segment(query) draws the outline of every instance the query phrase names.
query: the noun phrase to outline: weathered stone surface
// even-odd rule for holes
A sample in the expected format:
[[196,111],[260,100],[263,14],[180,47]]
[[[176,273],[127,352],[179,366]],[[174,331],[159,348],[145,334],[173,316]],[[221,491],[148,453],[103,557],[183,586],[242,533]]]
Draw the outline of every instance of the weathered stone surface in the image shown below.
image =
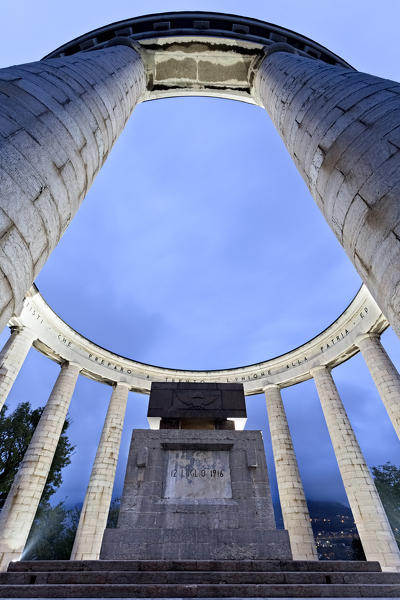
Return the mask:
[[98,448],[96,454],[85,498],[71,555],[71,560],[94,560],[99,558],[102,540],[107,521],[112,495],[125,413],[129,390],[129,386],[119,383],[113,390]]
[[400,573],[382,573],[377,563],[342,561],[224,561],[209,561],[41,561],[12,563],[8,573],[0,574],[0,597],[188,597],[392,597],[398,597],[400,590]]
[[375,383],[393,426],[400,440],[400,375],[380,342],[379,336],[372,333],[361,335],[356,342],[361,351],[370,373]]
[[[287,532],[276,529],[266,467],[264,449],[260,432],[252,431],[240,432],[234,431],[174,430],[134,430],[131,445],[117,529],[106,529],[101,552],[101,559],[119,558],[128,559],[230,559],[291,558]],[[199,494],[189,491],[192,486]]]
[[10,336],[0,354],[0,410],[6,399],[28,353],[36,336],[34,332],[27,328],[23,328],[14,327]]
[[309,512],[299,471],[280,390],[277,386],[267,386],[265,390],[269,426],[271,437],[281,508],[285,527],[289,534],[293,558],[299,560],[317,560],[318,557],[311,525]]
[[209,572],[219,571],[240,572],[274,572],[278,571],[313,572],[356,572],[381,573],[381,568],[378,562],[370,561],[313,561],[279,560],[208,560],[204,561],[196,560],[173,561],[143,560],[93,560],[79,561],[20,561],[10,563],[8,572],[28,572],[32,573],[47,572],[59,572],[66,571],[70,572],[107,571],[119,572],[128,571],[148,571],[152,572],[163,571],[180,572],[185,571],[194,572],[198,571]]
[[0,286],[0,330],[4,327],[12,314],[19,306],[47,258],[58,242],[80,205],[95,176],[101,167],[145,88],[144,67],[138,52],[126,46],[114,46],[105,49],[11,67],[0,70]]
[[400,335],[400,204],[398,200],[400,187],[400,85],[395,82],[286,52],[271,53],[261,64],[254,81],[254,94],[261,104],[266,108],[294,161],[328,223],[395,331]]
[[150,557],[154,560],[186,560],[190,559],[207,560],[215,560],[232,559],[237,556],[248,560],[262,557],[268,559],[289,557],[290,550],[287,532],[283,530],[256,529],[252,530],[240,529],[213,529],[205,528],[188,528],[175,530],[163,528],[159,529],[118,530],[106,529],[100,559],[106,559],[115,556],[121,559],[130,560],[130,557],[137,558],[143,556]]
[[11,560],[19,560],[27,539],[48,475],[79,373],[80,369],[78,365],[65,363],[62,368],[41,417],[0,514],[0,570],[5,570]]
[[400,572],[400,552],[378,493],[338,392],[330,371],[325,366],[320,366],[312,371],[331,440],[347,496],[367,560],[379,561],[383,570]]

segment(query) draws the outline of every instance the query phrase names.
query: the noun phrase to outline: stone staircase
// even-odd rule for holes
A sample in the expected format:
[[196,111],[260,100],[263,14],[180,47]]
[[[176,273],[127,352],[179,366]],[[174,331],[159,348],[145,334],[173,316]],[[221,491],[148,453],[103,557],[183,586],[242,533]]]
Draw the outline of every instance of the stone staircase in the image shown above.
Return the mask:
[[236,561],[232,560],[214,561],[103,561],[24,561],[11,563],[6,573],[0,573],[0,597],[5,598],[187,598],[233,598],[278,597],[295,598],[328,597],[400,597],[400,573],[382,572],[378,562],[326,561],[298,561],[264,560]]

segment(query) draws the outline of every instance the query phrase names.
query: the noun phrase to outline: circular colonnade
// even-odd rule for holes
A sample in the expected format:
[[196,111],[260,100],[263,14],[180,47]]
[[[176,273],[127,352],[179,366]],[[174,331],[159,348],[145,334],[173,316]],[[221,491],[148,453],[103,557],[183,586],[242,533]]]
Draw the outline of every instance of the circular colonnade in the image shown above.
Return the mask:
[[[23,551],[79,373],[114,387],[85,499],[72,555],[76,559],[98,559],[112,492],[128,390],[149,393],[151,381],[243,382],[246,395],[265,392],[284,524],[289,533],[294,559],[317,558],[307,506],[279,389],[314,377],[346,492],[367,558],[379,561],[383,569],[400,570],[400,554],[370,474],[329,371],[361,350],[398,435],[400,431],[400,378],[378,338],[389,324],[399,333],[400,258],[397,197],[400,138],[400,84],[357,72],[339,57],[313,41],[281,27],[237,16],[208,13],[167,13],[123,21],[91,32],[57,49],[39,62],[0,70],[2,165],[0,261],[0,326],[9,323],[13,331],[0,356],[0,400],[3,404],[32,344],[45,355],[61,364],[61,371],[0,516],[0,550],[3,569]],[[137,102],[183,95],[217,96],[265,106],[322,212],[365,282],[352,302],[330,327],[302,346],[279,357],[252,365],[215,371],[191,371],[151,366],[118,356],[89,341],[64,323],[41,297],[33,281],[75,213]]]

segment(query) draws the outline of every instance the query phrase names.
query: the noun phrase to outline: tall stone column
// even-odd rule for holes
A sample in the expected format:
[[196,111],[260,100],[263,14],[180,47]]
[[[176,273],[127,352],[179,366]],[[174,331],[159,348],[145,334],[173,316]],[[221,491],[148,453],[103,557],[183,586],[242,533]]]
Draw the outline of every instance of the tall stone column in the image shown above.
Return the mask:
[[0,330],[5,326],[9,318],[21,303],[24,296],[75,214],[92,182],[122,130],[133,109],[145,90],[144,66],[138,51],[127,45],[116,45],[102,49],[0,69]]
[[95,459],[81,514],[79,523],[71,556],[71,560],[98,560],[99,558],[104,531],[106,527],[114,482],[126,407],[129,389],[129,385],[124,383],[118,383],[114,389],[111,398]]
[[279,387],[275,385],[270,385],[264,388],[266,400],[273,452],[281,506],[285,529],[288,530],[292,552],[294,560],[318,560],[316,548],[307,504],[290,433],[285,411]]
[[294,54],[286,44],[277,44],[268,49],[254,77],[253,93],[259,103],[266,108],[304,180],[330,226],[380,307],[400,337],[400,202],[400,85],[395,82]]
[[26,328],[12,327],[11,334],[5,345],[0,353],[0,411],[3,406],[18,374],[36,336],[32,331]]
[[378,493],[367,465],[328,367],[318,366],[311,371],[317,388],[323,411],[342,479],[357,528],[367,560],[379,561],[382,570],[393,571],[400,571],[400,553]]
[[66,362],[62,367],[19,469],[0,515],[0,570],[6,570],[10,561],[19,560],[22,553],[38,507],[68,410],[80,369],[78,365]]
[[377,388],[395,430],[400,439],[400,375],[387,354],[380,341],[378,334],[369,333],[358,337],[356,343],[361,352]]

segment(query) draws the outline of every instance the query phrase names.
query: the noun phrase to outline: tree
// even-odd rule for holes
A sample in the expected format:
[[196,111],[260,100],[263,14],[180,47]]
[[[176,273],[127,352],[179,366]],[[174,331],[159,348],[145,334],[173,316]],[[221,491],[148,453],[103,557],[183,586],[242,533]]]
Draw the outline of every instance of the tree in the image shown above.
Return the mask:
[[[0,509],[4,503],[20,464],[27,449],[44,408],[32,409],[29,402],[19,404],[12,413],[7,414],[8,406],[4,405],[0,413]],[[45,505],[62,482],[61,470],[70,463],[70,457],[75,447],[69,442],[66,432],[70,423],[66,418],[42,496],[41,503]]]
[[70,557],[80,516],[80,509],[77,507],[67,510],[62,502],[53,507],[48,502],[44,503],[42,502],[35,517],[23,554],[23,560],[68,560]]
[[114,498],[111,502],[106,527],[109,528],[116,528],[117,526],[118,518],[119,516],[121,499],[119,498]]
[[[39,508],[30,532],[23,555],[23,560],[68,560],[70,557],[79,521],[81,510],[81,506],[75,506],[74,508],[67,510],[62,502],[53,507],[48,503],[42,503]],[[120,498],[112,500],[110,507],[107,524],[107,528],[116,528],[120,505]]]
[[376,486],[387,515],[390,524],[392,528],[397,542],[400,547],[400,468],[388,462],[382,465],[372,467],[372,472]]

